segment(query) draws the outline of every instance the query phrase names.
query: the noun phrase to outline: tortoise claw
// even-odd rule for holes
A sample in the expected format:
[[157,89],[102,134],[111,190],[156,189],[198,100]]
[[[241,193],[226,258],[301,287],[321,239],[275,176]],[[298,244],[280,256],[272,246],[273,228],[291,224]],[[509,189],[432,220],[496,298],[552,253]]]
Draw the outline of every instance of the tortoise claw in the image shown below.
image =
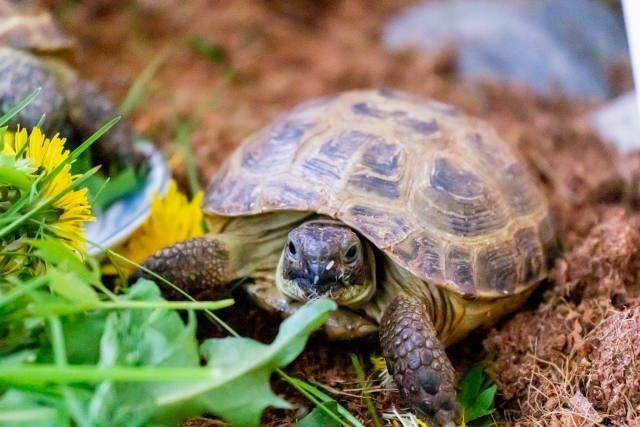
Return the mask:
[[389,372],[393,376],[401,395],[405,399],[430,422],[435,422],[439,425],[450,425],[457,417],[457,411],[455,385],[455,373],[441,343],[437,338],[435,329],[424,307],[419,303],[404,296],[398,296],[389,306],[382,319],[380,329],[380,338],[383,352]]

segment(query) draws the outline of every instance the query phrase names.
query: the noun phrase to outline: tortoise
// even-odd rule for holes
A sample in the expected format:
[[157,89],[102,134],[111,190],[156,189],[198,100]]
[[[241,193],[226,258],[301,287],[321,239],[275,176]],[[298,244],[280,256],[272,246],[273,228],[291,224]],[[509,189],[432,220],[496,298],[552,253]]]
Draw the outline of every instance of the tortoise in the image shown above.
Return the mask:
[[[26,3],[0,0],[0,115],[5,113],[37,89],[42,89],[37,97],[6,124],[12,127],[19,125],[28,128],[36,126],[42,119],[41,128],[45,134],[60,133],[69,139],[82,141],[92,135],[103,125],[118,115],[111,103],[94,84],[81,79],[69,63],[75,47],[74,40],[63,33],[55,24],[51,15],[46,11]],[[96,159],[115,169],[131,166],[144,166],[145,157],[134,149],[133,133],[125,121],[120,120],[93,145]]]
[[339,307],[324,325],[330,339],[350,339],[378,332],[384,357],[402,396],[429,421],[448,426],[459,416],[456,402],[455,373],[444,349],[479,327],[489,327],[522,304],[546,274],[558,244],[548,201],[516,153],[486,122],[465,116],[454,106],[401,92],[386,89],[347,92],[301,104],[246,140],[225,162],[207,187],[202,207],[207,219],[210,233],[159,250],[142,264],[195,296],[219,295],[236,279],[250,277],[242,286],[259,306],[276,315],[288,316],[307,301],[324,296],[336,301]]

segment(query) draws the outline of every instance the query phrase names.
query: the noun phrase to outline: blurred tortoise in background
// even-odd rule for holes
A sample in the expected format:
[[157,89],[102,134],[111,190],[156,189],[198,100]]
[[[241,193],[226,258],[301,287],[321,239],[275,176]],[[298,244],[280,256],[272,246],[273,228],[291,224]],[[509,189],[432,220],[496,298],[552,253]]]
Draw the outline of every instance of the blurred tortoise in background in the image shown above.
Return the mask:
[[457,416],[454,370],[443,349],[478,327],[490,327],[502,316],[521,305],[537,283],[547,276],[549,263],[557,243],[547,201],[509,146],[483,121],[465,116],[452,106],[398,92],[385,90],[348,92],[302,104],[248,139],[232,154],[208,186],[203,204],[211,233],[164,248],[145,261],[145,266],[197,297],[219,297],[235,279],[251,277],[243,286],[255,302],[269,312],[287,317],[308,300],[324,296],[335,300],[340,307],[324,326],[331,339],[350,339],[378,331],[386,363],[402,395],[428,420],[449,426]]
[[[38,124],[44,115],[41,128],[45,134],[50,135],[60,132],[62,136],[78,141],[85,140],[118,114],[109,101],[94,84],[82,80],[67,62],[73,54],[74,41],[62,33],[48,12],[34,6],[29,2],[16,2],[0,0],[0,115],[5,113],[37,89],[41,89],[38,96],[7,124],[13,129],[17,125],[30,129]],[[106,164],[111,167],[121,168],[132,165],[140,166],[145,158],[134,150],[132,131],[124,121],[120,120],[93,145],[94,162]]]

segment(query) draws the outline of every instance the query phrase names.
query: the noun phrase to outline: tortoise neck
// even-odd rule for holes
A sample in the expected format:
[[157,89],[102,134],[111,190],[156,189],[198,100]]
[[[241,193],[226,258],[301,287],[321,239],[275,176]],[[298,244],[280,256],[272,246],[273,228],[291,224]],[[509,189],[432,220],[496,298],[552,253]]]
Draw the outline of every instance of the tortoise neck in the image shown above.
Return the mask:
[[400,266],[379,250],[376,253],[378,267],[376,271],[378,285],[376,294],[372,301],[364,308],[367,315],[379,322],[386,309],[397,295],[405,295],[423,304],[430,317],[439,339],[446,339],[461,317],[461,313],[452,303],[448,290],[444,288],[425,281]]

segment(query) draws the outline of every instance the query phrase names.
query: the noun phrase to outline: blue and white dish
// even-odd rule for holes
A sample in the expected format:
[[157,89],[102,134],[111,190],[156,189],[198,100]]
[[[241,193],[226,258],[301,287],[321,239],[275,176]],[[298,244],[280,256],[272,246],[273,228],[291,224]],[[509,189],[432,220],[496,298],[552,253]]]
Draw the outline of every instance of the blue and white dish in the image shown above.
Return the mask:
[[165,195],[171,178],[171,174],[164,160],[161,152],[151,143],[144,141],[136,143],[136,149],[143,153],[148,155],[150,169],[143,185],[138,191],[110,205],[101,215],[97,216],[96,221],[87,223],[85,227],[85,237],[88,241],[87,254],[94,256],[98,256],[103,253],[104,248],[110,248],[123,241],[137,229],[149,216],[151,212],[151,202],[154,194]]

